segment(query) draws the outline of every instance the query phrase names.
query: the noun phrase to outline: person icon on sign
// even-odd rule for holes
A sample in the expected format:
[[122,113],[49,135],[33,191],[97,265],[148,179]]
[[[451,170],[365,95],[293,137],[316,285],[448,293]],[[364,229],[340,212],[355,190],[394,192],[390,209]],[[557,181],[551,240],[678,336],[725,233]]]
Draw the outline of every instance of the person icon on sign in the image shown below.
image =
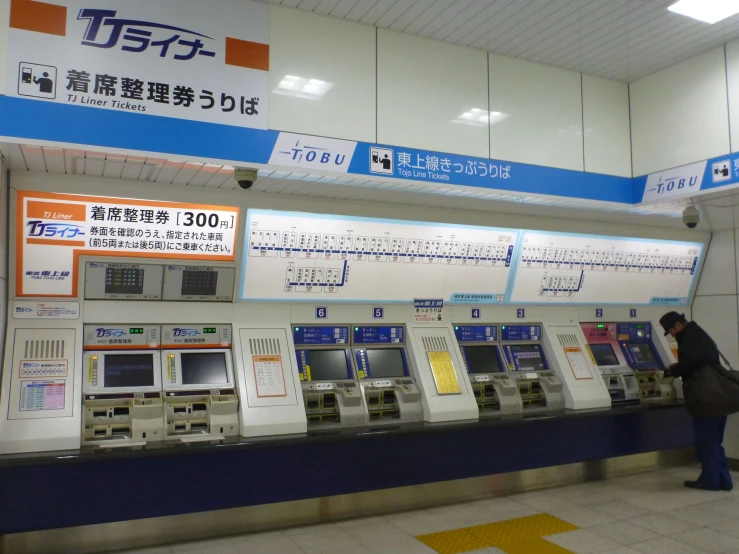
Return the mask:
[[54,84],[53,80],[49,78],[49,73],[44,71],[42,78],[33,77],[33,83],[38,85],[40,93],[53,93]]
[[384,170],[389,170],[391,169],[391,165],[392,163],[387,154],[386,153],[384,157],[381,161],[382,166]]

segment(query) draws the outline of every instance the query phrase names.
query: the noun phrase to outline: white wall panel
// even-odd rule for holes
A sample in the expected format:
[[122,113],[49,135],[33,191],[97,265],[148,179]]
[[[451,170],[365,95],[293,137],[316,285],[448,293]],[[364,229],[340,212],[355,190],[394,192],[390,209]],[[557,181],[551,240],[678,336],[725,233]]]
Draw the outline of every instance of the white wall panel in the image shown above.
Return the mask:
[[7,264],[8,240],[8,192],[7,167],[4,162],[0,159],[0,279],[7,279]]
[[10,0],[0,0],[0,94],[5,94],[6,84],[7,60],[6,61],[9,35],[10,3]]
[[632,177],[631,159],[631,144],[629,114],[629,96],[627,84],[587,75],[582,75],[582,81],[584,144],[584,169],[589,172],[602,173],[626,177]]
[[[376,126],[376,33],[372,27],[284,8],[273,6],[271,13],[270,60],[270,128],[285,131],[347,139],[374,142]],[[297,77],[304,79],[296,84],[294,79],[285,76]]]
[[[377,67],[378,90],[377,105],[378,113],[377,124],[378,142],[382,143],[482,157],[489,155],[487,123],[479,120],[488,111],[486,53],[379,29],[378,34]],[[478,114],[478,121],[470,121],[471,115],[461,118],[464,114]]]
[[727,295],[723,296],[697,296],[693,302],[692,311],[693,319],[710,334],[721,351],[735,368],[739,368],[739,319],[737,299],[736,295]]
[[583,170],[582,103],[580,74],[556,68],[490,54],[489,59],[490,89],[490,110],[501,114],[498,120],[492,119],[490,129],[491,158],[577,170]]
[[698,295],[724,295],[728,294],[735,295],[737,291],[737,270],[735,260],[735,233],[733,229],[713,234],[702,271],[696,293]]
[[727,43],[725,47],[726,61],[727,85],[729,108],[729,119],[731,138],[731,147],[733,152],[739,151],[739,41]]
[[729,127],[724,49],[718,48],[633,83],[630,87],[633,162],[634,175],[638,176],[729,153]]

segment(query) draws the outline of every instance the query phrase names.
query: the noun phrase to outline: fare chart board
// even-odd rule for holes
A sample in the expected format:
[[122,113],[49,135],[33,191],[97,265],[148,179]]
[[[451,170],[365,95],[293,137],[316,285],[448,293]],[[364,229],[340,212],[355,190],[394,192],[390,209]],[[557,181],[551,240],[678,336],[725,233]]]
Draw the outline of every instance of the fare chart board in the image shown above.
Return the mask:
[[414,298],[443,298],[455,303],[491,304],[504,302],[520,230],[397,221],[379,219],[257,210],[248,210],[240,296],[242,300],[329,301],[410,301]]
[[523,231],[512,290],[509,301],[515,303],[574,303],[578,304],[687,305],[700,267],[703,244],[695,243],[528,231]]

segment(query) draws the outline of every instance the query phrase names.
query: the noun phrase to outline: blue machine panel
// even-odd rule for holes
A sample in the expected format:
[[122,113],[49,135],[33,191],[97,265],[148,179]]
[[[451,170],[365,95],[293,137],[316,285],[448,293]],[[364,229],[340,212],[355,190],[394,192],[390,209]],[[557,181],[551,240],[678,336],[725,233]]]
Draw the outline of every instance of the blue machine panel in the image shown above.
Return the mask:
[[636,323],[619,323],[617,327],[617,339],[628,364],[633,370],[641,370],[660,369],[664,366],[652,341],[652,331],[651,324],[646,322],[638,322]]
[[533,341],[542,340],[542,325],[503,325],[501,328],[501,340],[505,342],[510,341]]
[[[359,379],[365,379],[400,378],[410,376],[409,365],[407,360],[405,348],[375,349],[357,348],[354,352]],[[380,367],[373,366],[373,363],[382,364]]]
[[405,330],[403,326],[355,326],[353,329],[353,340],[354,344],[382,344],[405,343]]
[[326,327],[312,326],[293,326],[294,340],[295,345],[315,345],[348,344],[349,334],[349,328],[346,326]]
[[454,328],[455,333],[458,343],[497,341],[498,335],[498,329],[497,325],[479,326],[472,326],[468,325],[464,326],[460,325]]

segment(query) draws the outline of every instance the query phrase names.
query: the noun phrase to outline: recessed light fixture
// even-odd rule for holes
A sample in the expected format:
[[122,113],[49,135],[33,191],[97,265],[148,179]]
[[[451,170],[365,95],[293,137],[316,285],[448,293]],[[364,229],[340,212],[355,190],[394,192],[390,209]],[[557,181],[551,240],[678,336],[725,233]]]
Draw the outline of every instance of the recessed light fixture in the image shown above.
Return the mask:
[[333,87],[333,83],[313,78],[304,78],[292,75],[285,75],[279,83],[274,91],[277,94],[297,97],[307,99],[318,99],[322,97]]
[[680,0],[667,8],[669,11],[689,17],[707,23],[712,24],[732,16],[739,13],[739,0]]
[[477,108],[472,108],[472,109],[456,117],[452,122],[482,127],[498,123],[509,117],[509,115],[498,111],[485,112],[487,111]]

